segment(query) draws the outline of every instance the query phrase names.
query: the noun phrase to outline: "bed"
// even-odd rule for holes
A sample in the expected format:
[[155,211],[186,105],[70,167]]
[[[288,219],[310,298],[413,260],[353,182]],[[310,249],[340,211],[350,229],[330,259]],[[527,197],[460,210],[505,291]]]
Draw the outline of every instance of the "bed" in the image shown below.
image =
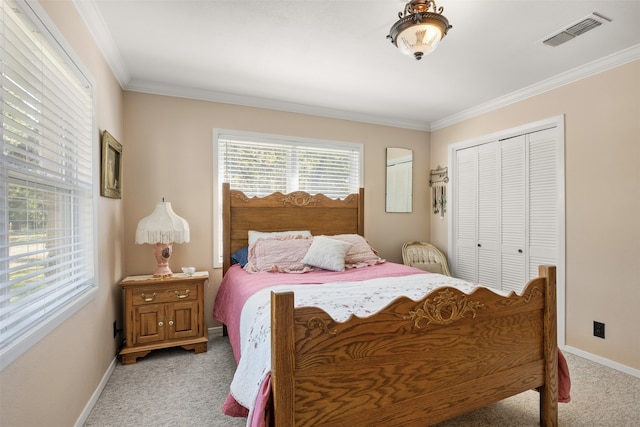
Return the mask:
[[[232,256],[248,246],[248,231],[281,232],[289,230],[308,230],[313,236],[364,235],[364,190],[340,200],[299,192],[250,198],[225,183],[223,187],[223,280],[214,305],[214,317],[226,325],[238,366],[237,377],[245,357],[240,347],[253,348],[254,341],[242,341],[240,330],[247,321],[241,320],[238,306],[246,306],[260,295],[261,303],[247,311],[260,313],[266,306],[268,312],[262,320],[253,320],[252,328],[268,326],[267,338],[270,355],[260,381],[244,381],[246,387],[254,389],[248,409],[238,402],[232,389],[225,405],[227,415],[248,416],[248,425],[301,426],[423,426],[437,423],[531,389],[538,389],[540,396],[540,425],[557,426],[559,389],[556,320],[555,266],[540,266],[538,277],[527,284],[521,294],[502,294],[484,287],[475,287],[471,290],[458,286],[456,279],[388,262],[338,272],[321,270],[302,274],[272,273],[249,274],[232,262]],[[318,289],[333,289],[322,293],[334,297],[337,288],[318,288],[327,285],[356,289],[360,282],[386,290],[385,283],[414,282],[419,279],[431,281],[430,291],[420,298],[395,297],[365,316],[357,314],[335,320],[322,305],[306,304],[303,296]],[[299,279],[312,283],[297,285]],[[235,280],[249,280],[246,286]]]

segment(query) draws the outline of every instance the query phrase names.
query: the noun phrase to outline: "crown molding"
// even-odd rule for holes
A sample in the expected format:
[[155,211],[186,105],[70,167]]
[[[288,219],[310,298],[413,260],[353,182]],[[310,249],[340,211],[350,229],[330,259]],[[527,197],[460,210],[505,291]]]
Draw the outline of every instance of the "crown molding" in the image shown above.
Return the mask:
[[550,78],[469,109],[460,112],[439,120],[432,122],[429,130],[433,131],[444,128],[512,104],[541,94],[600,73],[634,61],[640,59],[640,44],[638,44],[618,52],[591,62],[583,66],[578,67]]
[[269,99],[235,95],[226,93],[143,82],[133,82],[123,87],[127,90],[238,105],[276,110],[366,123],[425,131],[435,131],[535,96],[634,61],[640,59],[640,44],[634,46],[563,73],[490,101],[430,123],[418,121],[400,120],[357,113],[348,111],[317,107]]
[[131,78],[130,74],[103,19],[97,7],[95,1],[77,0],[72,0],[74,5],[82,18],[108,64],[122,88],[125,88]]
[[133,80],[123,88],[130,91],[213,102],[274,110],[357,122],[424,131],[429,131],[429,124],[425,121],[397,120],[393,118],[364,114],[355,112],[294,103],[264,98],[238,95],[214,91]]

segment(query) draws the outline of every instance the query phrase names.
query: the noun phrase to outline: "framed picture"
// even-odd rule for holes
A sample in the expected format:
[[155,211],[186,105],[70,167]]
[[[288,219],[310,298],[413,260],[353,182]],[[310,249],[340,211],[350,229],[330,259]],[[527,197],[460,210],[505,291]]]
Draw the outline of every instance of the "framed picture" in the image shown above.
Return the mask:
[[122,145],[110,134],[105,130],[102,135],[102,148],[101,171],[101,195],[107,197],[121,199],[122,177]]

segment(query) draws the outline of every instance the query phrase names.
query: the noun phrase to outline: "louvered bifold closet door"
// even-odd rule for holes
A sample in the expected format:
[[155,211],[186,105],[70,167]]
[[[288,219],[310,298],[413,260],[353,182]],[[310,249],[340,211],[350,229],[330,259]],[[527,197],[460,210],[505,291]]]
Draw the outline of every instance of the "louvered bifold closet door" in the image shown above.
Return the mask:
[[556,129],[548,129],[528,134],[529,180],[528,198],[529,210],[529,229],[528,280],[538,276],[538,265],[556,265],[558,261],[558,204],[557,149]]
[[452,254],[453,274],[458,277],[507,291],[521,292],[527,281],[538,276],[538,265],[557,265],[561,256],[561,225],[560,218],[562,193],[562,155],[557,128],[553,127],[455,150],[453,235],[454,249]]
[[520,136],[500,141],[501,185],[501,256],[502,278],[502,290],[520,291],[525,281],[526,237],[526,215],[528,207],[526,201],[526,181],[525,142],[526,136]]
[[468,281],[477,282],[477,208],[477,146],[456,152],[456,168],[457,174],[454,203],[456,207],[454,224],[456,228],[454,232],[456,249],[455,254],[455,276]]
[[499,145],[497,141],[478,146],[478,180],[477,184],[478,192],[477,257],[478,284],[500,288],[501,282],[500,238],[501,234],[500,223],[500,179]]

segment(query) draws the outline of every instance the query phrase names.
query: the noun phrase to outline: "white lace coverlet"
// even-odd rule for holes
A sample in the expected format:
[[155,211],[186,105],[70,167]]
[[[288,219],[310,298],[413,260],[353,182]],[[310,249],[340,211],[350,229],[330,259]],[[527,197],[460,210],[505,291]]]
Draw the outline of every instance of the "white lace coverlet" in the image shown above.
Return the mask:
[[400,296],[405,296],[417,301],[433,290],[445,286],[450,286],[468,294],[478,285],[458,279],[438,274],[416,274],[416,275],[380,278],[356,282],[342,282],[314,285],[280,285],[260,290],[249,298],[242,309],[240,328],[241,356],[237,369],[230,387],[231,393],[237,402],[249,409],[249,421],[251,416],[260,387],[271,370],[270,292],[294,292],[295,307],[314,306],[323,309],[337,322],[344,322],[352,315],[366,317],[376,313]]

